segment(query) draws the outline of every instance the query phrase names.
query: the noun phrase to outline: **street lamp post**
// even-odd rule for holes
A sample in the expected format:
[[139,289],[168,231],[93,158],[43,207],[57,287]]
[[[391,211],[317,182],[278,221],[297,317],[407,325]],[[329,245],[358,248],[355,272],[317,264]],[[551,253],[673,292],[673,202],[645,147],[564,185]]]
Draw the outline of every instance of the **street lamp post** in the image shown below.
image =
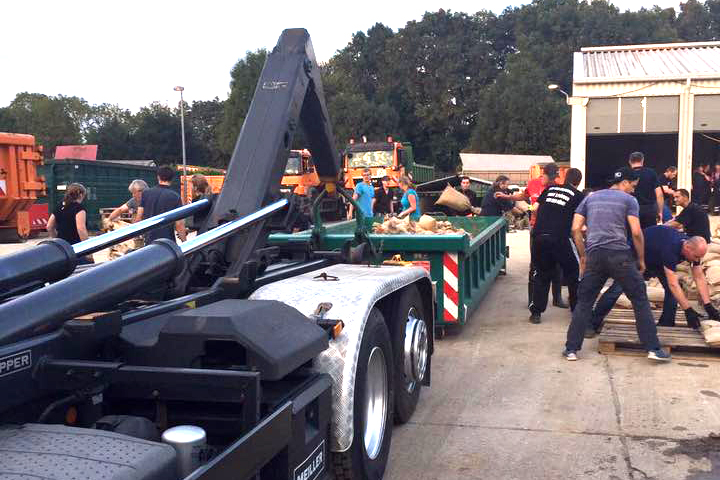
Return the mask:
[[550,84],[546,87],[550,90],[556,90],[563,94],[566,98],[566,103],[570,104],[569,103],[569,94],[562,90],[562,88],[561,90],[557,84]]
[[181,120],[181,128],[182,150],[183,177],[182,192],[182,199],[183,204],[187,196],[187,181],[186,158],[185,133],[184,128],[184,104],[183,95],[184,87],[180,86],[175,86],[174,90],[180,92]]

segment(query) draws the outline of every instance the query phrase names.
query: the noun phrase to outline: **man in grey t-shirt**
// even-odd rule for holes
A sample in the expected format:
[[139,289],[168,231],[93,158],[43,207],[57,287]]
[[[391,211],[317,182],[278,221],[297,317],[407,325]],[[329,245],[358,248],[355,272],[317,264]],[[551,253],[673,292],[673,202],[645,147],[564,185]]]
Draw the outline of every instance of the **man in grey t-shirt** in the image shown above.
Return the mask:
[[[562,355],[568,360],[577,360],[577,352],[582,346],[585,330],[591,324],[592,308],[601,289],[610,277],[618,282],[632,304],[635,313],[638,336],[648,352],[648,358],[657,361],[670,361],[670,356],[661,350],[642,275],[645,269],[644,254],[644,240],[639,220],[639,204],[631,195],[638,181],[637,173],[624,166],[613,175],[611,188],[588,195],[578,207],[574,216],[572,228],[573,238],[579,254],[582,279],[578,288],[578,299],[567,334],[566,348]],[[633,256],[628,241],[628,226],[637,256]],[[587,240],[583,239],[582,229],[587,224]]]

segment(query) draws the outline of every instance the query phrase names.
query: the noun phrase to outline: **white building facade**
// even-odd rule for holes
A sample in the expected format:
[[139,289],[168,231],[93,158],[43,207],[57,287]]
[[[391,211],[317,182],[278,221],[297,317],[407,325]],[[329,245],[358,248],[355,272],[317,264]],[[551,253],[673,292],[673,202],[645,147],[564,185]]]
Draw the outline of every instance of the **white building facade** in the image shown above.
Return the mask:
[[567,103],[572,107],[571,140],[571,166],[581,170],[588,187],[603,187],[613,171],[626,164],[628,155],[634,151],[642,151],[646,157],[646,164],[661,174],[670,164],[678,167],[678,188],[691,189],[692,168],[702,163],[720,163],[720,42],[666,44],[584,48],[574,54],[573,88]]

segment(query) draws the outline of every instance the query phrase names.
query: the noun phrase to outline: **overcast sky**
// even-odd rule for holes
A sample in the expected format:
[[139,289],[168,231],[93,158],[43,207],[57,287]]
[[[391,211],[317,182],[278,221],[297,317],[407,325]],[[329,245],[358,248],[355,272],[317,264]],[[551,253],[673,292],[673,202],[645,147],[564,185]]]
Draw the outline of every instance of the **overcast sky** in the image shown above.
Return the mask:
[[[528,2],[501,0],[449,0],[443,1],[421,0],[410,2],[367,0],[360,2],[325,1],[245,1],[185,0],[63,1],[10,0],[2,2],[3,25],[0,29],[0,107],[8,105],[17,93],[25,91],[53,95],[80,96],[92,104],[109,103],[134,110],[155,101],[175,105],[179,98],[173,86],[184,85],[186,101],[227,98],[231,67],[248,52],[262,47],[273,48],[283,28],[303,27],[309,30],[318,60],[326,60],[347,44],[354,32],[365,31],[378,21],[397,31],[409,21],[420,19],[424,12],[441,9],[473,13],[482,8],[500,14],[504,8]],[[622,10],[657,6],[678,8],[679,0],[618,0],[613,3]]]

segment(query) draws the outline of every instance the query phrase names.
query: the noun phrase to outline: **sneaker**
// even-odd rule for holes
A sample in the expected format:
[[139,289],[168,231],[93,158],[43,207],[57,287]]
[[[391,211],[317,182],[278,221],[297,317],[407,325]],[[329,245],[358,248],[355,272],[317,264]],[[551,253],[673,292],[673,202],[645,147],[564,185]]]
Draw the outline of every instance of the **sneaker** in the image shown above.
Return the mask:
[[529,318],[529,322],[535,324],[540,324],[541,322],[541,315],[538,313],[531,313],[530,317]]
[[661,349],[655,349],[657,350],[652,350],[648,352],[648,356],[647,358],[655,361],[662,362],[671,362],[671,355],[663,350]]
[[564,358],[568,361],[577,361],[578,359],[576,352],[574,351],[565,350],[562,354]]

